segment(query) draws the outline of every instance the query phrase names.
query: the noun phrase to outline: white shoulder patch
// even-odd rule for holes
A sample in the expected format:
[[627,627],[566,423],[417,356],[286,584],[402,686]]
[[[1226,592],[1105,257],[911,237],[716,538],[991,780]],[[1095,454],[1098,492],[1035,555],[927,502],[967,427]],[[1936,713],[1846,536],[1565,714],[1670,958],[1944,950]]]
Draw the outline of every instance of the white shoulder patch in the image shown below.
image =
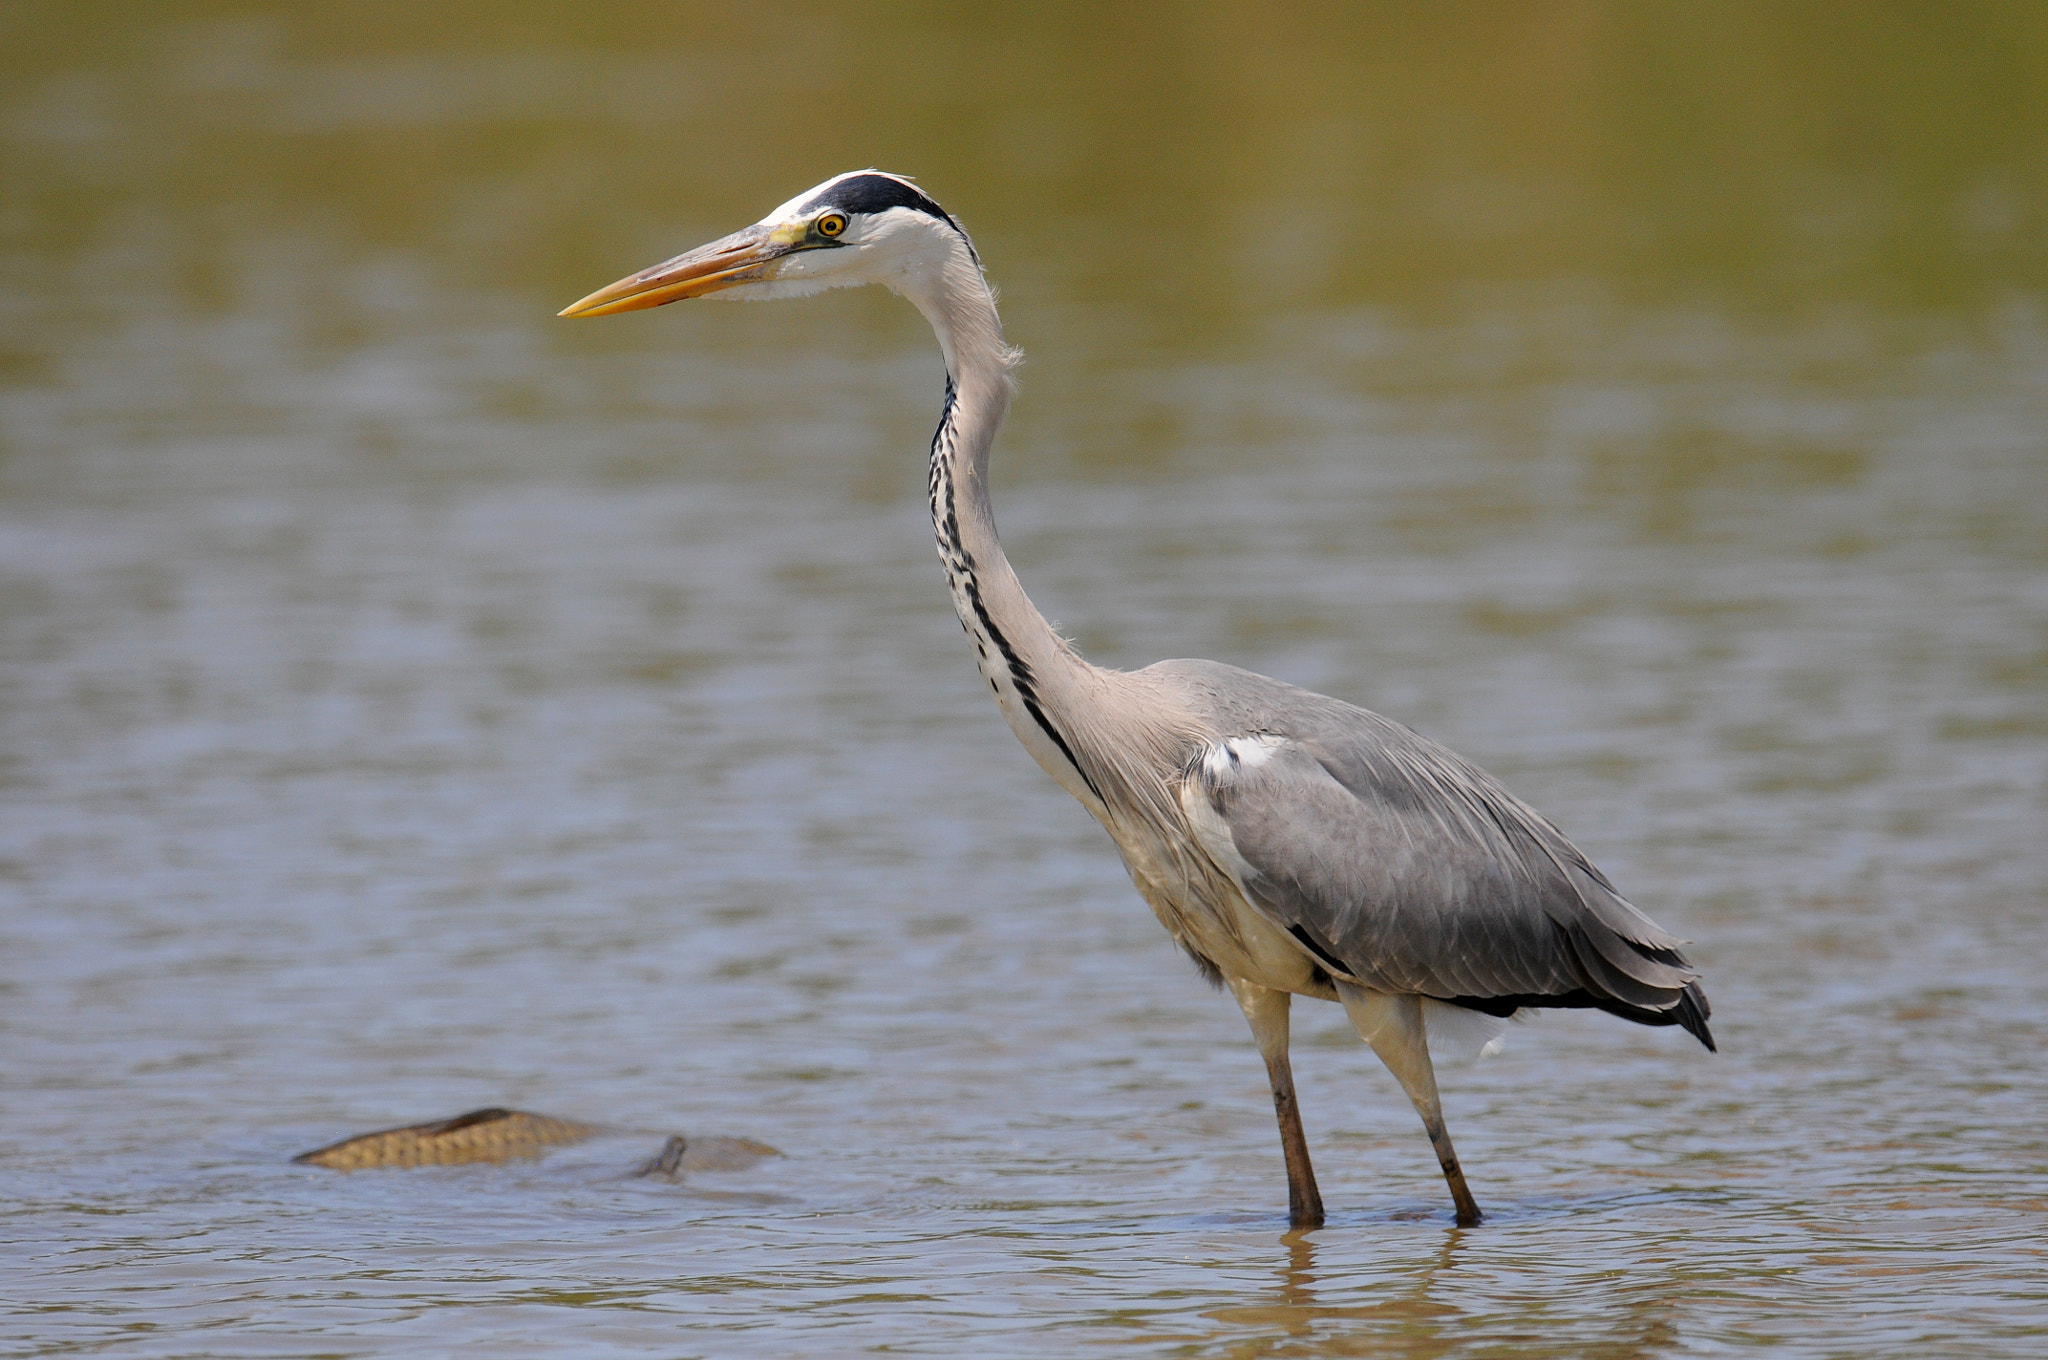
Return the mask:
[[1227,738],[1209,745],[1200,762],[1203,774],[1211,785],[1225,784],[1242,769],[1258,769],[1270,761],[1276,753],[1287,745],[1287,739],[1273,734],[1256,734]]
[[1245,772],[1263,767],[1288,743],[1286,738],[1267,733],[1225,738],[1207,746],[1196,766],[1199,776],[1181,783],[1179,800],[1197,842],[1213,861],[1229,873],[1240,891],[1249,899],[1246,883],[1257,874],[1238,852],[1229,826],[1210,801],[1211,794],[1227,787]]

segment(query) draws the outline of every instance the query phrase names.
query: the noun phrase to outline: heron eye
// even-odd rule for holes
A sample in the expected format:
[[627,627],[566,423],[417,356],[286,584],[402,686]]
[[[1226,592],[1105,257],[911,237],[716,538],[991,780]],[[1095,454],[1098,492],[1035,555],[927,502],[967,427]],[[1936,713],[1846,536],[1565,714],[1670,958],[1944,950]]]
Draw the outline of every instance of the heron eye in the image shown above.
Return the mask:
[[847,227],[847,218],[837,213],[828,213],[817,220],[815,226],[818,233],[828,238],[838,237]]

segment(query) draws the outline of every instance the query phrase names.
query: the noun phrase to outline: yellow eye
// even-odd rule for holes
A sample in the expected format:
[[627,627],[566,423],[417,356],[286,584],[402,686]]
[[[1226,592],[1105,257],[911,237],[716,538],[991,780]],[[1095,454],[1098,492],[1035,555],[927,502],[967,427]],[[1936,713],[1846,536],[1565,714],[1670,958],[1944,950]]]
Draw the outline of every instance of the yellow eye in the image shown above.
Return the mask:
[[828,238],[835,238],[843,232],[847,225],[847,220],[843,215],[836,213],[829,213],[816,220],[815,227],[819,234]]

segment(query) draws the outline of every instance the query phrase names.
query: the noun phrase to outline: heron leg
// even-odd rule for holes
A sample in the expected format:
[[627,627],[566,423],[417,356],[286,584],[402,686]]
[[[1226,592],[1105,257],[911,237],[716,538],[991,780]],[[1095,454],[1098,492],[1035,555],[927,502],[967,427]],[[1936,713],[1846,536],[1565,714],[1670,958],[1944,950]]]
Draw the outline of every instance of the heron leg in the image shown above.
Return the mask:
[[1241,979],[1231,978],[1228,985],[1248,1020],[1268,1072],[1280,1133],[1289,1185],[1289,1216],[1291,1228],[1319,1228],[1326,1219],[1315,1179],[1297,1101],[1288,1052],[1290,996],[1287,992],[1269,988]]
[[1336,985],[1341,1000],[1356,1031],[1370,1046],[1399,1081],[1421,1117],[1453,1197],[1458,1226],[1473,1226],[1481,1221],[1481,1213],[1467,1185],[1445,1125],[1428,1047],[1420,996],[1373,992],[1339,980]]

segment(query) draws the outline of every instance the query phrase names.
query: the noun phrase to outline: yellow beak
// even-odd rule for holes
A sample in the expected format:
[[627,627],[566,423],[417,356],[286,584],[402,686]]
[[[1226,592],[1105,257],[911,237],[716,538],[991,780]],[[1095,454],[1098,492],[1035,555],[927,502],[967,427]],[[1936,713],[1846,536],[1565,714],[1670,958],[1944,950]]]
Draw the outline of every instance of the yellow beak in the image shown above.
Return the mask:
[[703,296],[722,289],[771,277],[776,262],[795,248],[791,242],[777,240],[765,227],[753,226],[629,276],[591,294],[557,314],[564,317],[600,316],[664,305],[674,301]]

